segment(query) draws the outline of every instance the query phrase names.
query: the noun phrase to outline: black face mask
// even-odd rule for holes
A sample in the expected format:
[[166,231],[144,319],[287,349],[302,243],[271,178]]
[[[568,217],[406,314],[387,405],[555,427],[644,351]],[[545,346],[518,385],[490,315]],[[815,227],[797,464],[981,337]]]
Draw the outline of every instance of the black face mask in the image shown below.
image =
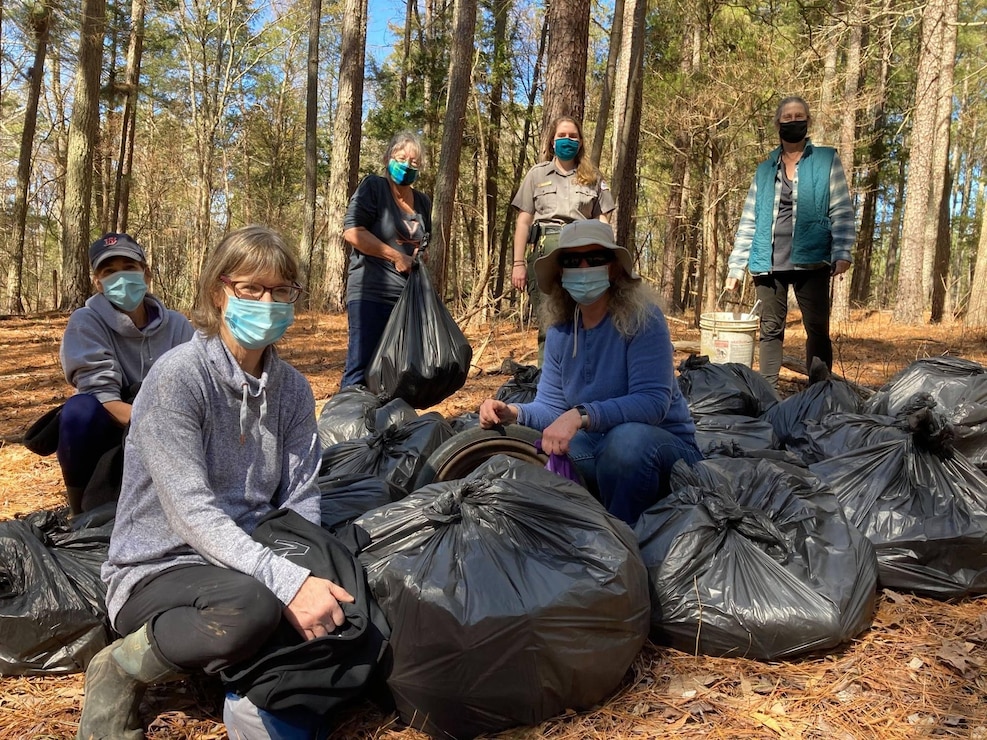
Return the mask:
[[779,124],[779,133],[782,140],[789,143],[798,143],[804,140],[807,136],[808,120],[798,120],[796,121],[783,122]]

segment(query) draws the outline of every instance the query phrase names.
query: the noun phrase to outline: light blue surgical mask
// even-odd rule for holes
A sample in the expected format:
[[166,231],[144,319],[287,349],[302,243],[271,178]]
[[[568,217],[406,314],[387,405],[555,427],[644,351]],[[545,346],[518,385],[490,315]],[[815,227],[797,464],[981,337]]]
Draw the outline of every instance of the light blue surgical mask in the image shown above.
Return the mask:
[[388,172],[393,181],[398,185],[403,186],[408,186],[415,182],[419,173],[418,169],[406,162],[400,162],[392,158],[388,164]]
[[294,304],[241,299],[229,295],[224,315],[224,320],[234,339],[243,347],[250,350],[260,349],[274,343],[280,339],[294,320]]
[[609,267],[605,265],[597,267],[573,268],[567,269],[563,268],[561,280],[562,286],[578,304],[585,305],[592,304],[604,294],[610,286]]
[[142,302],[147,292],[147,286],[143,272],[125,270],[113,273],[100,279],[104,296],[115,306],[126,312],[134,311]]
[[573,161],[579,150],[580,144],[579,140],[568,138],[557,138],[554,142],[554,152],[560,161]]

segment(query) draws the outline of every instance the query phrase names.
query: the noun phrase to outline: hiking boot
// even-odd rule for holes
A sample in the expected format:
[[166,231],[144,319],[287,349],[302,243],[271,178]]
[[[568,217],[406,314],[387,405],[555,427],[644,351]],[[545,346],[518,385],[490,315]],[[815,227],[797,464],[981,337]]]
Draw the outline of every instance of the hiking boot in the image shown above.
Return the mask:
[[86,672],[83,711],[76,740],[141,740],[145,737],[138,711],[141,699],[148,684],[173,680],[181,675],[173,666],[167,663],[154,652],[148,637],[148,626],[144,625],[137,631],[116,641],[99,652],[91,661]]

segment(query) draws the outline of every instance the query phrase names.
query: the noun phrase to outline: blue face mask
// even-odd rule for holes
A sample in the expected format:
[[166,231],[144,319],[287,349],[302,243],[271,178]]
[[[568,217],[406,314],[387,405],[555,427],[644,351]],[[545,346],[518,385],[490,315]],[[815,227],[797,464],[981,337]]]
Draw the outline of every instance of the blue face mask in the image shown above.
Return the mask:
[[394,159],[390,159],[388,166],[388,172],[393,181],[398,185],[403,186],[408,186],[415,182],[419,173],[418,169],[405,162],[400,162]]
[[229,295],[224,315],[224,320],[234,339],[243,347],[250,350],[260,349],[274,343],[280,339],[294,320],[294,304],[241,299]]
[[554,142],[554,151],[557,158],[561,161],[573,161],[579,150],[580,144],[578,140],[567,138],[557,138]]
[[104,296],[115,306],[126,312],[134,311],[142,302],[147,292],[147,287],[143,272],[125,270],[113,273],[100,279]]
[[610,286],[609,267],[605,266],[593,267],[562,269],[561,285],[578,304],[585,305],[592,304],[604,294]]

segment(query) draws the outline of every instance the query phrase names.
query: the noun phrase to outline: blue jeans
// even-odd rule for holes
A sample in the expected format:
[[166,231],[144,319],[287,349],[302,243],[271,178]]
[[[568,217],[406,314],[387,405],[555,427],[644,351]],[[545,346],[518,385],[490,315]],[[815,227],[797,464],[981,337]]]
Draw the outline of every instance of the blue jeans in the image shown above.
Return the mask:
[[347,303],[348,323],[348,344],[346,361],[340,388],[344,388],[351,385],[365,385],[365,373],[390,317],[394,304],[367,300],[354,300]]
[[65,403],[59,421],[59,441],[56,453],[66,487],[86,488],[100,459],[106,452],[121,443],[124,430],[114,420],[95,396],[82,393],[70,397]]
[[669,477],[672,465],[681,458],[691,465],[702,459],[702,454],[696,444],[694,435],[680,436],[662,428],[640,423],[631,422],[619,425],[604,433],[580,431],[571,439],[569,455],[590,487],[610,513],[633,526],[640,515],[649,507],[669,493]]

